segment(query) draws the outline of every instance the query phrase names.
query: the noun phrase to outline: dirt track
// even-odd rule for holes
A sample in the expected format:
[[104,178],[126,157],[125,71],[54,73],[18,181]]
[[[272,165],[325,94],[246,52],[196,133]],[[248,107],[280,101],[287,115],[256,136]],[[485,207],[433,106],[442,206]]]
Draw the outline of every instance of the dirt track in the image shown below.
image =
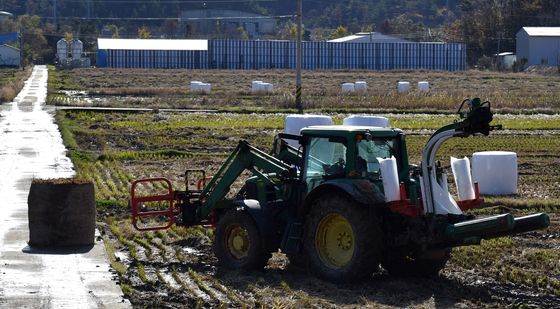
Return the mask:
[[29,246],[28,195],[32,179],[41,179],[71,177],[75,174],[54,120],[52,108],[45,107],[47,68],[39,65],[14,102],[5,104],[0,107],[0,181],[0,280],[0,308],[92,308],[105,306],[112,308],[130,308],[130,303],[122,297],[122,293],[115,284],[109,271],[109,266],[102,242],[98,240],[91,246],[76,248],[38,248]]

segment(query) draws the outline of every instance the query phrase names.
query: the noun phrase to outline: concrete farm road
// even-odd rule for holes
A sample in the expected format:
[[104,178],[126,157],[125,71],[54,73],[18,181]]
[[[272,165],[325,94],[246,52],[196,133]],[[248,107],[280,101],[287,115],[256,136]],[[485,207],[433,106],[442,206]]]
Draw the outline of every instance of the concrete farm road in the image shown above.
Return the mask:
[[36,66],[21,92],[13,102],[0,105],[0,308],[131,308],[130,303],[124,299],[121,290],[112,277],[102,242],[97,238],[94,246],[81,252],[53,250],[49,251],[38,251],[28,247],[29,233],[27,210],[27,200],[32,178],[55,178],[70,177],[75,174],[71,162],[65,155],[66,151],[54,119],[54,108],[46,106],[48,69],[44,66]]

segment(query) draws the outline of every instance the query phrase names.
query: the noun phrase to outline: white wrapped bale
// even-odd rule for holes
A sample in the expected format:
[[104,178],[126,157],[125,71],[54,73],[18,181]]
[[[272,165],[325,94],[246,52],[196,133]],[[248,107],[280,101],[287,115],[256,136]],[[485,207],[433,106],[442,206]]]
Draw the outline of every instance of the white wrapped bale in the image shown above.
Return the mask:
[[201,81],[191,81],[190,84],[190,88],[192,92],[194,92],[200,90],[200,85],[203,84]]
[[399,182],[397,170],[397,165],[396,160],[394,156],[390,157],[392,158],[387,159],[381,158],[377,158],[380,165],[380,171],[382,179],[384,189],[385,197],[385,201],[388,202],[396,201],[400,200],[400,195]]
[[273,84],[269,83],[263,83],[262,86],[263,84],[262,88],[263,87],[265,92],[269,93],[273,92]]
[[252,81],[252,92],[256,92],[263,91],[263,85],[262,87],[263,81]]
[[204,93],[208,94],[209,93],[211,92],[211,84],[198,81],[191,81],[191,92]]
[[357,91],[363,91],[361,92],[367,91],[367,82],[363,81],[356,81],[354,85],[354,90]]
[[383,127],[389,127],[389,119],[385,117],[379,116],[368,116],[356,115],[352,115],[347,117],[343,119],[343,125],[354,126],[362,126]]
[[419,82],[418,83],[418,90],[421,92],[429,92],[430,86],[428,81],[421,81]]
[[354,83],[343,83],[342,86],[342,92],[353,92],[355,89],[355,87]]
[[458,159],[451,156],[451,166],[456,185],[458,198],[459,201],[470,200],[475,199],[475,194],[472,179],[469,159],[466,156],[462,159]]
[[[315,115],[307,114],[305,115],[289,115],[286,117],[285,124],[284,132],[290,134],[299,135],[301,130],[302,129],[309,126],[322,125],[332,125],[333,123],[331,116],[319,115]],[[292,140],[287,140],[288,144],[294,147],[298,148],[300,144],[296,141]]]
[[410,89],[410,82],[404,81],[399,81],[397,85],[397,89],[398,93],[405,93],[409,91]]
[[473,154],[472,161],[472,166],[473,180],[478,183],[480,194],[501,195],[517,194],[518,169],[517,162],[517,155],[515,152],[497,151],[487,151],[485,152],[477,152]]
[[203,83],[199,85],[199,90],[200,92],[208,94],[211,93],[211,89],[212,85],[209,83]]

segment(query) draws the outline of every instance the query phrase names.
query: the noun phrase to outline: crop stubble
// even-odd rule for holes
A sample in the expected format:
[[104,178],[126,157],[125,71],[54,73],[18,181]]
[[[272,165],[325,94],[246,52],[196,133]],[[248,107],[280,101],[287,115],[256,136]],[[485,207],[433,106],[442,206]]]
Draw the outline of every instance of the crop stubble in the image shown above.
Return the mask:
[[[450,140],[442,149],[440,158],[446,167],[449,155],[462,156],[481,150],[509,150],[518,152],[520,166],[519,195],[506,197],[487,197],[489,208],[477,211],[483,214],[496,212],[506,207],[517,215],[542,210],[552,212],[553,225],[547,230],[516,237],[483,242],[482,246],[455,249],[450,262],[438,279],[407,279],[390,277],[383,272],[374,275],[371,280],[361,284],[339,286],[317,280],[304,271],[291,269],[281,255],[275,256],[265,272],[238,273],[218,270],[211,249],[212,231],[199,228],[185,229],[176,227],[166,232],[143,234],[135,231],[127,218],[126,199],[131,181],[138,177],[168,176],[179,189],[183,181],[181,176],[186,168],[204,168],[211,175],[242,137],[266,150],[270,148],[274,134],[281,130],[284,114],[222,114],[146,113],[142,114],[75,112],[60,112],[57,117],[67,145],[72,145],[70,153],[80,176],[94,181],[100,210],[101,229],[113,248],[116,274],[123,288],[135,306],[179,307],[185,304],[197,306],[256,307],[263,305],[271,307],[350,307],[374,306],[449,307],[494,307],[512,303],[550,307],[560,299],[560,269],[557,251],[560,246],[557,209],[560,193],[560,178],[556,168],[559,164],[560,136],[554,128],[559,119],[553,116],[531,117],[507,115],[496,117],[511,125],[508,131],[487,137]],[[441,115],[389,115],[393,122],[411,133],[407,139],[412,162],[418,162],[421,149],[432,130],[441,124]],[[337,114],[333,117],[338,123],[344,114]]]
[[[387,111],[454,111],[459,103],[466,98],[478,96],[491,101],[494,108],[506,112],[525,112],[529,109],[550,113],[559,112],[560,94],[557,89],[560,79],[558,75],[544,76],[540,74],[483,72],[474,70],[462,72],[400,71],[385,72],[357,71],[303,71],[303,101],[306,109],[321,110],[373,109]],[[182,70],[78,69],[69,71],[52,71],[49,83],[49,100],[51,104],[64,105],[175,108],[188,108],[238,110],[285,110],[294,108],[295,77],[291,70],[230,71],[216,70]],[[405,95],[396,93],[397,81],[410,81],[414,86],[416,82],[426,80],[430,82],[431,88],[428,94],[419,93],[416,89]],[[264,80],[274,84],[275,90],[271,95],[257,95],[250,92],[252,80]],[[341,83],[365,80],[370,85],[366,92],[347,94],[341,92]],[[189,83],[192,79],[212,83],[212,94],[204,95],[189,92]],[[86,95],[66,96],[64,90],[82,90]]]
[[[461,156],[482,150],[509,150],[519,152],[519,195],[503,197],[486,197],[488,207],[474,212],[484,215],[506,210],[518,215],[538,211],[546,211],[552,214],[553,223],[548,230],[485,242],[479,247],[455,248],[450,262],[437,279],[407,279],[390,277],[381,271],[362,284],[336,285],[318,280],[301,270],[291,268],[281,254],[274,254],[266,271],[243,273],[219,270],[211,250],[213,231],[200,228],[173,228],[164,232],[140,233],[132,228],[126,205],[129,185],[137,177],[168,176],[179,189],[183,184],[182,174],[186,168],[204,168],[209,175],[216,171],[240,139],[245,139],[265,150],[270,149],[274,135],[281,130],[285,115],[262,112],[289,111],[293,106],[294,72],[281,70],[243,71],[131,70],[105,69],[94,70],[51,71],[49,75],[49,103],[59,105],[218,109],[242,113],[197,114],[174,113],[133,114],[123,113],[59,112],[57,118],[66,145],[79,175],[95,182],[100,223],[114,270],[124,292],[136,307],[264,307],[285,308],[314,307],[352,308],[371,307],[553,307],[560,302],[559,281],[560,277],[558,207],[560,200],[560,178],[556,169],[559,164],[560,135],[559,94],[557,87],[560,77],[525,73],[499,73],[472,71],[455,73],[435,72],[304,71],[304,101],[308,110],[357,112],[392,111],[414,114],[387,114],[394,126],[405,129],[412,163],[419,161],[421,148],[434,130],[454,119],[449,113],[465,98],[479,95],[491,101],[493,107],[503,113],[512,112],[526,115],[497,115],[496,120],[508,129],[489,137],[452,140],[442,148],[440,158],[447,169],[450,155]],[[405,95],[397,95],[395,87],[398,80],[431,82],[429,94],[421,94],[415,91]],[[365,79],[370,86],[367,92],[348,95],[340,93],[340,83]],[[250,92],[251,80],[265,80],[276,85],[272,95],[255,95]],[[190,80],[200,80],[214,84],[212,95],[193,94],[188,89]],[[339,124],[346,114],[331,114]],[[419,114],[419,111],[448,113],[435,115]]]

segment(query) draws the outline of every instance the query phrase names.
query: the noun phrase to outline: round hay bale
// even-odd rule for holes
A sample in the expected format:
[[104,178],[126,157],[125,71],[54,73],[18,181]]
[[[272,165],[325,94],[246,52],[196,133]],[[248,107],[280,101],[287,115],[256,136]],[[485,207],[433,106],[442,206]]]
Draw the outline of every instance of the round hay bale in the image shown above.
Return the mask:
[[93,245],[94,241],[96,214],[94,188],[93,183],[70,179],[54,179],[50,180],[33,180],[28,198],[28,212],[30,236],[29,246],[46,247],[75,246]]

